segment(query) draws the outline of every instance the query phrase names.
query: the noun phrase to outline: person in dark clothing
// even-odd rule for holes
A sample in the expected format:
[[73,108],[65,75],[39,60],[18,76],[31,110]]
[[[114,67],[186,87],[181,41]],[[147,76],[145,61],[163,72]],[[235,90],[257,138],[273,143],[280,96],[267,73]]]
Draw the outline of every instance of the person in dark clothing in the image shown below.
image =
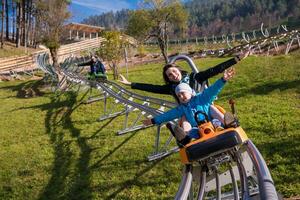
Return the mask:
[[[166,64],[163,69],[163,77],[166,85],[156,85],[144,83],[129,82],[124,76],[120,75],[121,79],[120,82],[126,85],[130,85],[132,89],[136,89],[150,92],[155,93],[172,95],[176,100],[178,102],[179,102],[177,97],[175,93],[175,89],[178,84],[182,83],[186,83],[190,85],[194,89],[196,88],[192,85],[197,81],[200,85],[208,79],[216,75],[225,71],[225,70],[239,62],[242,59],[248,56],[248,51],[247,53],[233,58],[226,61],[204,71],[201,71],[195,74],[193,73],[189,74],[178,66],[174,64]],[[194,79],[196,81],[190,81]]]
[[91,60],[87,62],[77,65],[80,66],[90,66],[90,70],[88,78],[90,79],[101,78],[107,79],[106,70],[104,65],[97,56],[93,55],[92,57],[91,55]]

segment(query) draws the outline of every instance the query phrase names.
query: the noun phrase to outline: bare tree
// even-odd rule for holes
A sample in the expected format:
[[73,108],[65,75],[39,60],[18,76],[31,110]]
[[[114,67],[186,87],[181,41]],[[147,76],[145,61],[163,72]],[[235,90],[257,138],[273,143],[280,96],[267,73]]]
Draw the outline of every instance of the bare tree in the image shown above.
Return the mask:
[[32,25],[33,15],[32,17],[33,13],[33,4],[32,0],[28,0],[28,5],[27,20],[27,31],[26,36],[27,36],[26,40],[28,45],[32,45],[32,40],[33,42],[32,36],[33,30]]
[[141,2],[145,9],[135,11],[131,14],[128,25],[127,33],[138,38],[139,40],[143,40],[151,38],[157,39],[161,52],[164,58],[166,63],[168,62],[168,51],[167,53],[168,45],[168,39],[171,29],[175,30],[179,30],[179,32],[183,32],[187,27],[187,23],[188,15],[181,3],[177,0],[171,0],[173,1],[165,0],[145,0]]
[[9,7],[8,0],[6,0],[5,3],[6,7],[5,12],[6,10],[6,40],[9,40]]
[[12,1],[12,41],[15,41],[15,37],[16,25],[16,3],[15,5],[14,1]]
[[21,29],[20,31],[21,27],[21,16],[22,12],[21,5],[19,1],[17,1],[16,4],[16,16],[17,14],[16,19],[16,38],[15,43],[16,41],[16,47],[18,48],[20,45],[20,37]]
[[71,1],[65,0],[40,0],[37,4],[37,15],[39,18],[39,29],[40,27],[39,33],[41,36],[42,42],[49,48],[53,63],[53,66],[57,74],[60,83],[63,78],[58,60],[58,50],[60,46],[60,39],[62,35],[63,31],[63,27],[66,20],[70,17],[70,13],[68,11],[67,7]]
[[2,17],[1,22],[2,22],[1,27],[1,48],[3,48],[4,40],[4,19],[5,5],[5,0],[2,0],[2,5],[1,3],[2,8],[1,17]]
[[25,39],[26,27],[26,2],[27,1],[23,0],[21,2],[21,8],[22,12],[21,19],[21,43],[24,47],[26,45],[25,43],[26,37]]

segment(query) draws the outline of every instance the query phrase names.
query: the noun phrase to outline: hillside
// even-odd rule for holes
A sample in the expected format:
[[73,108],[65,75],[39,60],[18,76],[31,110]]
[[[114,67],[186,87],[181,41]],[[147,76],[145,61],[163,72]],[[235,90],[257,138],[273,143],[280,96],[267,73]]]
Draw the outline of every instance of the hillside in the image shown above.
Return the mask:
[[[81,104],[88,96],[87,88],[79,93],[75,90],[66,92],[60,96],[44,89],[44,95],[33,98],[23,98],[20,94],[26,88],[39,86],[39,81],[0,82],[0,133],[1,137],[0,144],[0,199],[172,199],[177,190],[178,185],[181,179],[181,164],[177,153],[160,161],[149,162],[145,159],[153,150],[155,127],[131,133],[121,136],[116,136],[116,132],[123,126],[125,116],[121,116],[100,122],[96,121],[103,113],[103,102],[99,101],[92,104]],[[300,51],[287,56],[265,57],[259,57],[251,56],[236,66],[237,75],[224,89],[216,102],[229,110],[228,99],[232,98],[236,100],[237,112],[243,128],[259,149],[267,163],[278,191],[287,197],[300,195],[300,166],[299,162],[300,148],[300,111],[299,107],[300,79]],[[162,68],[162,63],[150,65],[136,66],[129,69],[129,80],[138,82],[163,83],[161,75],[156,75]],[[200,69],[219,63],[228,58],[206,58],[195,61]],[[165,96],[154,95],[156,97],[173,99]],[[145,92],[138,92],[142,94],[153,95]],[[117,107],[115,103],[111,102],[113,106]],[[187,69],[185,63],[183,67]]]
[[[213,34],[218,35],[251,30],[260,28],[261,23],[264,23],[266,27],[273,27],[282,24],[287,24],[291,29],[295,26],[300,27],[300,1],[296,0],[272,0],[268,1],[262,0],[202,0],[190,0],[185,2],[184,5],[189,13],[188,28],[187,32],[189,37],[200,36],[205,36]],[[125,29],[127,25],[130,10],[120,10],[122,11],[104,13],[100,15],[94,15],[87,18],[82,21],[84,23],[110,28]]]
[[291,27],[293,21],[297,19],[299,26],[300,16],[300,2],[296,0],[272,0],[268,1],[262,0],[212,0],[209,1],[205,0],[200,1],[192,0],[185,4],[190,16],[189,21],[191,29],[190,30],[190,34],[198,34],[202,35],[215,34],[219,35],[234,32],[240,32],[246,30],[258,29],[263,22],[268,27],[273,27],[282,24],[290,24],[287,26]]

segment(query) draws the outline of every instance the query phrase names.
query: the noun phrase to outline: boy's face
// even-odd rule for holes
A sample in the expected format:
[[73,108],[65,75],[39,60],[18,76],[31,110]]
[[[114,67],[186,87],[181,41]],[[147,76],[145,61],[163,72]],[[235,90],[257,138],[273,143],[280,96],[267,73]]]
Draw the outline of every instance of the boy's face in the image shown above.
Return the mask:
[[177,95],[177,96],[179,99],[180,103],[188,103],[190,100],[192,96],[192,94],[188,92],[186,92],[182,91],[184,92],[179,92]]

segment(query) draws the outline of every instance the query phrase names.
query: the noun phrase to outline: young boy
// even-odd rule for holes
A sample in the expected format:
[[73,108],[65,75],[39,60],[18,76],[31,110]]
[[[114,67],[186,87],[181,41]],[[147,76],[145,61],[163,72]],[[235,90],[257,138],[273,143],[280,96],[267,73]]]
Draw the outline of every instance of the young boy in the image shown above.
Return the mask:
[[233,77],[235,72],[232,68],[225,71],[223,77],[215,82],[215,83],[203,91],[203,92],[196,95],[189,85],[185,83],[181,83],[176,87],[175,92],[180,102],[180,105],[166,112],[151,119],[147,119],[143,121],[143,125],[160,124],[173,120],[180,117],[185,116],[186,120],[191,124],[192,128],[188,133],[184,132],[182,128],[176,125],[174,132],[175,132],[175,136],[178,141],[187,140],[186,135],[189,138],[199,138],[198,130],[198,126],[194,116],[197,111],[201,111],[207,114],[209,120],[211,120],[210,116],[209,111],[210,106],[222,89],[227,81]]

